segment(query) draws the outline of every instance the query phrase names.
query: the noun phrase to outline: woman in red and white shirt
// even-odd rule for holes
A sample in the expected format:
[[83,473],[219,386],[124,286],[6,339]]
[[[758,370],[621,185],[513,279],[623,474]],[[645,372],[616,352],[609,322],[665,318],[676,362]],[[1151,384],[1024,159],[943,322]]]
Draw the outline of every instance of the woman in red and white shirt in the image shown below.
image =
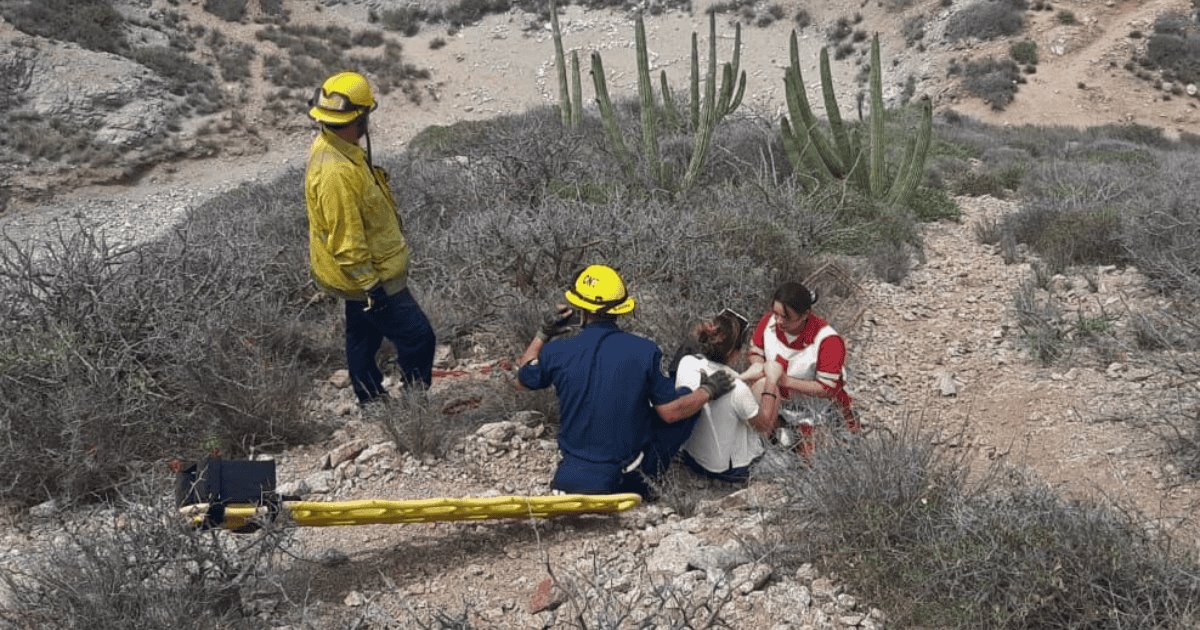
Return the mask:
[[[773,294],[771,310],[764,314],[753,333],[749,352],[750,368],[741,376],[757,388],[777,386],[783,399],[794,399],[805,396],[830,400],[841,413],[850,432],[856,432],[860,429],[852,410],[852,400],[845,388],[845,370],[846,348],[844,340],[826,321],[811,311],[818,297],[801,283],[788,282],[779,286]],[[813,426],[802,424],[800,428],[806,438],[811,437]]]

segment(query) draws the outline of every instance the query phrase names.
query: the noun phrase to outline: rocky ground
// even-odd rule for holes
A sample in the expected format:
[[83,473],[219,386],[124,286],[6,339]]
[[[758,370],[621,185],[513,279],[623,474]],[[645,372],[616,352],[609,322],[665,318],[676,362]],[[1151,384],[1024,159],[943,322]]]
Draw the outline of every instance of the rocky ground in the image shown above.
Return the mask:
[[[775,482],[758,479],[742,490],[709,484],[685,474],[677,478],[702,498],[693,515],[659,503],[616,515],[525,521],[318,528],[297,531],[293,549],[310,577],[308,605],[314,627],[346,626],[358,620],[371,627],[410,627],[441,612],[486,627],[564,627],[579,624],[579,618],[632,619],[661,611],[718,612],[732,627],[813,628],[886,627],[886,613],[844,591],[836,576],[820,575],[809,567],[787,573],[772,565],[764,523],[783,498]],[[1153,402],[1172,386],[1168,375],[1134,356],[1080,351],[1063,364],[1043,368],[1025,350],[1012,300],[1018,286],[1033,275],[1028,257],[1007,265],[997,248],[977,243],[975,224],[1015,211],[1015,203],[985,197],[961,199],[962,221],[931,224],[924,230],[924,259],[900,285],[861,280],[865,313],[850,336],[852,386],[868,424],[894,429],[911,420],[942,429],[944,447],[969,451],[983,461],[1002,459],[1028,467],[1072,497],[1102,494],[1136,505],[1165,527],[1194,508],[1195,485],[1179,484],[1157,441],[1143,423]],[[542,494],[554,467],[554,441],[535,412],[503,417],[450,447],[445,458],[420,459],[398,452],[376,420],[362,417],[338,374],[314,385],[317,412],[342,424],[332,442],[275,454],[284,488],[315,500]],[[433,89],[439,96],[419,106],[381,107],[376,139],[383,151],[396,151],[424,125],[493,115],[552,100],[555,86],[546,84],[551,57],[547,33],[528,34],[513,16],[493,16],[451,38],[444,49],[430,50],[424,33],[407,46],[420,62],[437,68]],[[1034,36],[1065,51],[1049,56],[1029,87],[1003,115],[958,99],[954,106],[1003,123],[1087,124],[1133,120],[1195,131],[1198,120],[1185,98],[1153,113],[1142,106],[1156,95],[1120,88],[1124,79],[1093,71],[1125,39],[1100,37],[1146,21],[1155,9],[1184,2],[1075,2],[1085,25],[1075,32],[1039,22]],[[176,164],[154,170],[135,187],[80,187],[0,216],[0,228],[16,239],[48,238],[62,219],[97,222],[125,241],[146,240],[216,192],[299,165],[309,134],[303,127],[272,136],[266,153]],[[1132,313],[1153,312],[1163,305],[1134,269],[1101,268],[1089,274],[1048,280],[1068,311],[1064,317],[1111,315],[1118,335],[1128,336]],[[568,45],[585,40],[632,61],[629,24],[622,15],[569,9],[564,24]],[[786,24],[755,30],[742,59],[755,78],[781,74]],[[678,69],[688,32],[701,26],[699,14],[651,20],[650,40],[663,42],[656,58]],[[55,540],[53,520],[0,532],[7,562],[20,562],[27,550]],[[780,81],[749,94],[748,104],[769,113],[782,93]],[[328,8],[323,19],[360,20],[366,5],[345,2]],[[1093,73],[1095,87],[1079,92],[1069,73]],[[918,71],[924,60],[909,54],[901,62]],[[441,366],[478,372],[479,364]],[[616,61],[617,79],[632,81]],[[441,388],[458,376],[445,376],[434,385]]]

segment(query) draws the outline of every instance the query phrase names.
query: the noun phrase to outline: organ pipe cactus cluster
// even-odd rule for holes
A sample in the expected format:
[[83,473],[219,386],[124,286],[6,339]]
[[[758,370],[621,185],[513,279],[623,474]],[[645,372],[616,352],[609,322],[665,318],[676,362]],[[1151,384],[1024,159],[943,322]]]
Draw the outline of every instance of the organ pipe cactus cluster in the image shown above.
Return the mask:
[[849,134],[840,113],[833,86],[827,49],[820,50],[820,76],[831,139],[821,129],[809,103],[800,66],[796,33],[792,31],[790,42],[790,65],[785,74],[785,86],[788,114],[780,121],[787,156],[797,171],[808,174],[819,181],[845,180],[874,198],[893,203],[905,203],[921,181],[932,134],[932,105],[927,97],[921,98],[921,118],[916,133],[908,142],[900,162],[893,170],[886,167],[885,160],[887,151],[885,134],[880,55],[878,35],[872,39],[869,86],[870,110],[866,127],[867,138],[864,144],[860,128]]
[[[692,43],[691,99],[689,108],[690,128],[693,134],[693,150],[687,169],[681,180],[677,182],[668,165],[661,160],[659,149],[660,119],[672,131],[683,130],[683,125],[664,71],[660,75],[663,105],[660,109],[650,73],[644,23],[640,15],[635,18],[635,39],[641,124],[641,154],[653,182],[662,189],[685,191],[694,184],[704,163],[716,124],[740,105],[745,89],[745,71],[739,73],[741,40],[739,24],[737,28],[732,62],[723,64],[721,88],[717,90],[715,15],[710,14],[709,53],[703,98],[700,93],[700,80],[697,36],[693,32]],[[606,132],[627,176],[635,177],[635,157],[626,144],[617,121],[608,92],[602,58],[597,51],[591,54],[592,74],[598,106]],[[565,79],[560,76],[560,88],[565,89]]]

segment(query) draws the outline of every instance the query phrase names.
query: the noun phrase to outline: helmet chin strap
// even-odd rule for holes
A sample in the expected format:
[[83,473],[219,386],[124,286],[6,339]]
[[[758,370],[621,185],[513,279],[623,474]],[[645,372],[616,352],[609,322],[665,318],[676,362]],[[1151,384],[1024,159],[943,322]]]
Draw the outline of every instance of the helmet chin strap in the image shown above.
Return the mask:
[[366,155],[369,168],[373,171],[373,166],[371,142],[369,132],[369,112],[364,112],[356,121],[357,127],[361,136],[365,137],[366,145]]

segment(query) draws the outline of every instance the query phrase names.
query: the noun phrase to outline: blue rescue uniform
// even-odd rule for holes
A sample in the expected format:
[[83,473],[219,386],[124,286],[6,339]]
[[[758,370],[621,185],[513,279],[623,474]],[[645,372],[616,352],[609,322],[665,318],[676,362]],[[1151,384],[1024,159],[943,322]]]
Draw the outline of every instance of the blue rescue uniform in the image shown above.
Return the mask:
[[[521,384],[530,389],[541,389],[554,385],[559,401],[561,421],[558,444],[563,457],[552,484],[556,489],[572,493],[594,493],[635,492],[647,496],[643,475],[653,477],[662,472],[690,434],[695,417],[671,424],[664,423],[652,407],[668,403],[692,390],[677,387],[661,370],[661,350],[653,341],[619,330],[615,322],[602,320],[586,326],[574,337],[552,341],[544,346],[537,360],[521,368],[517,374]],[[633,466],[640,456],[643,461]]]

